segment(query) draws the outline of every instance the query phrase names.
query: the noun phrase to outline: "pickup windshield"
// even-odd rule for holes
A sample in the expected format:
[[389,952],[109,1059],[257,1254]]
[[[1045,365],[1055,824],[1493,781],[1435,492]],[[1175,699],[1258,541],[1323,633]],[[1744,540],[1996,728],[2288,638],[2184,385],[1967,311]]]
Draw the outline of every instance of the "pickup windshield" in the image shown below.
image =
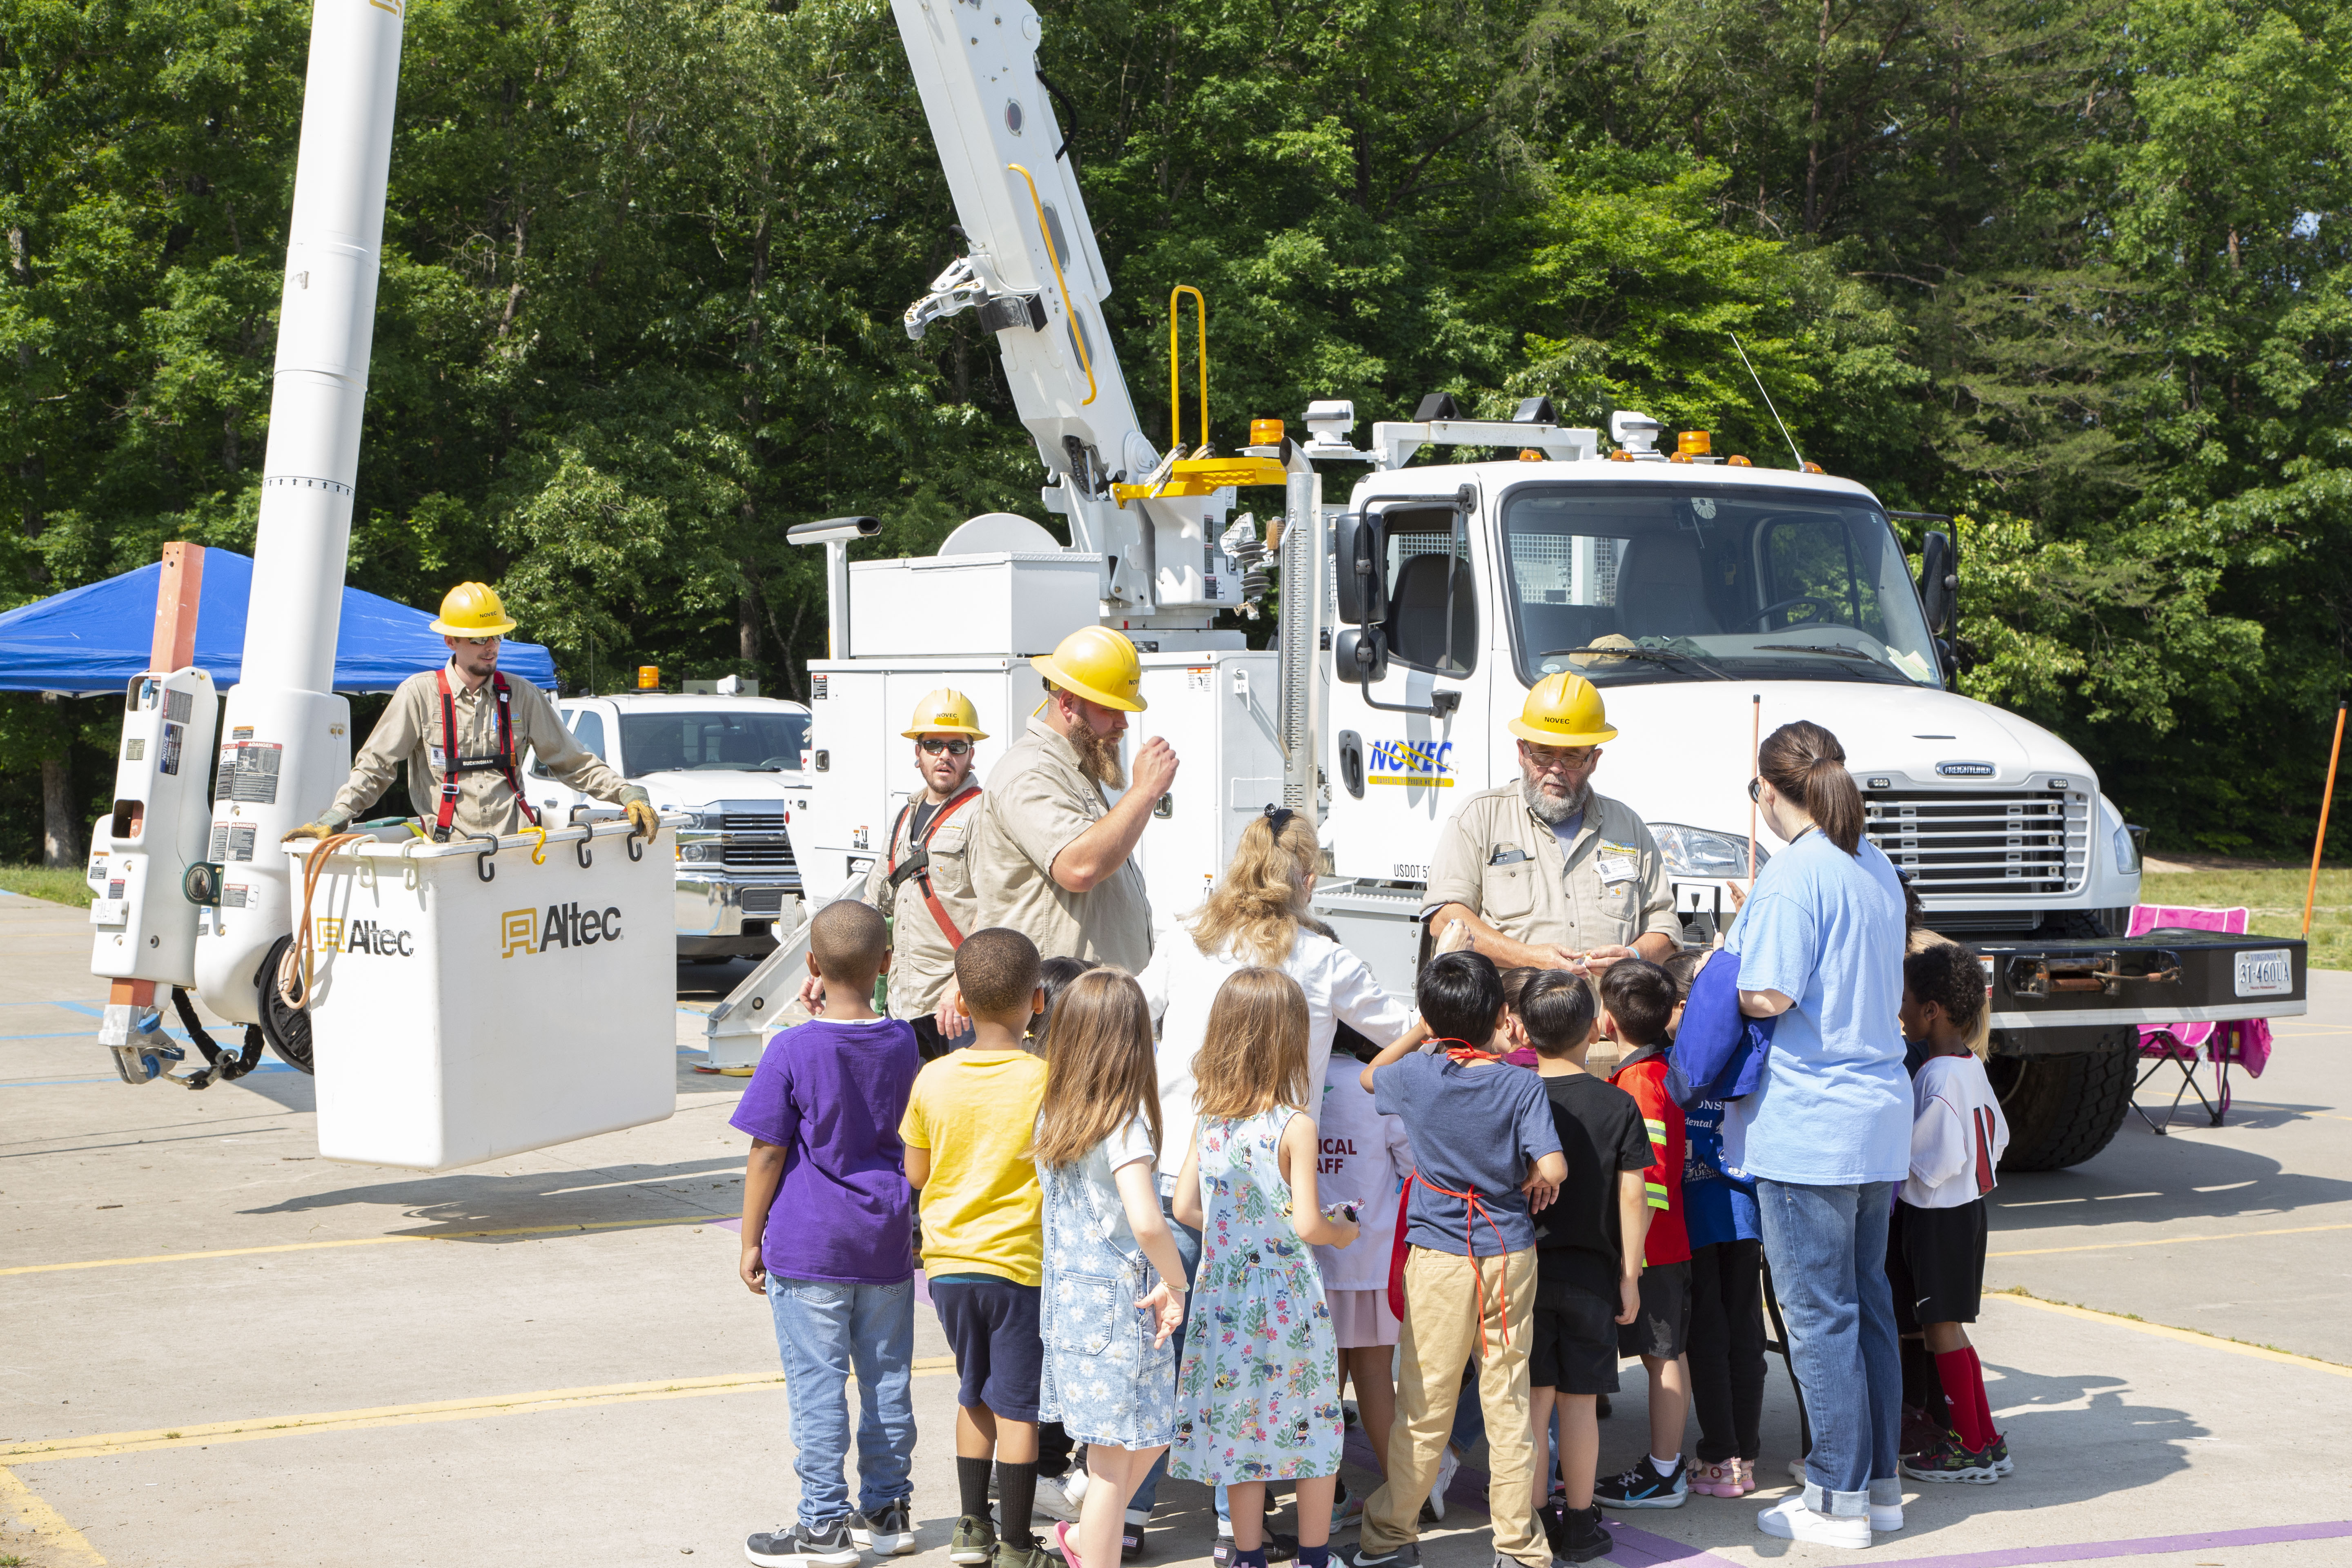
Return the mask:
[[1877,506],[1865,500],[1700,482],[1683,484],[1524,486],[1508,492],[1500,517],[1518,674],[1528,684],[1572,668],[1601,685],[1670,680],[1843,679],[1933,686],[1940,684],[1935,652],[1896,538]]
[[703,770],[752,772],[798,771],[808,717],[787,711],[736,711],[661,710],[620,715],[619,731],[626,775],[635,777],[657,772]]

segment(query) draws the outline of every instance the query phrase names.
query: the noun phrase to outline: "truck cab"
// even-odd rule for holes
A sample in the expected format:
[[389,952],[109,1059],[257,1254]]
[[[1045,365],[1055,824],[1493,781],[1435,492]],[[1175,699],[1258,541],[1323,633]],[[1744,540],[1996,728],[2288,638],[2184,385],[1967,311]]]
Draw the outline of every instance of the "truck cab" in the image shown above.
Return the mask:
[[[787,795],[801,785],[811,710],[793,701],[723,694],[638,692],[559,700],[558,711],[574,737],[630,781],[646,787],[660,812],[688,814],[693,823],[677,833],[675,923],[679,957],[713,963],[770,952],[778,940],[777,927],[795,915],[803,884],[788,828]],[[534,762],[526,783],[535,805],[559,819],[588,799],[543,772]]]

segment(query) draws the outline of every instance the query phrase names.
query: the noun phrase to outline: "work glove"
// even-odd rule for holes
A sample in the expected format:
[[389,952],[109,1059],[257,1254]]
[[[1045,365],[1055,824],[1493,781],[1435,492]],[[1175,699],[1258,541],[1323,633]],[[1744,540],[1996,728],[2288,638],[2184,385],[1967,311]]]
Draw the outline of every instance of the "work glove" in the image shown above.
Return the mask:
[[320,840],[343,831],[348,826],[351,819],[346,816],[331,808],[316,821],[298,826],[283,836],[281,843],[291,843],[302,839]]
[[661,817],[651,804],[648,793],[643,786],[628,785],[622,790],[619,799],[633,830],[647,841],[657,836]]

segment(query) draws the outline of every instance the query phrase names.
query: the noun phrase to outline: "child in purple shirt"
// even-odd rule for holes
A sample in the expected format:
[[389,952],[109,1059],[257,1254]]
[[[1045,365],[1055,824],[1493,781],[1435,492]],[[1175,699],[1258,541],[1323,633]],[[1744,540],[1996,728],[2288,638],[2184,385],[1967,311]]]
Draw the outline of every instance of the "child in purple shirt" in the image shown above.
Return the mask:
[[[914,1304],[911,1198],[898,1131],[920,1060],[911,1026],[875,1016],[866,1004],[888,957],[887,927],[870,906],[845,900],[824,907],[812,922],[808,966],[826,982],[826,1016],[772,1037],[730,1122],[753,1139],[746,1173],[740,1278],[770,1302],[785,1376],[801,1498],[795,1524],[749,1536],[745,1550],[751,1563],[848,1568],[866,1547],[887,1556],[913,1550],[911,1463],[915,1435],[910,1390]],[[855,1374],[860,1408],[857,1441],[861,1508],[851,1513],[845,1468],[850,1433],[845,1380]]]

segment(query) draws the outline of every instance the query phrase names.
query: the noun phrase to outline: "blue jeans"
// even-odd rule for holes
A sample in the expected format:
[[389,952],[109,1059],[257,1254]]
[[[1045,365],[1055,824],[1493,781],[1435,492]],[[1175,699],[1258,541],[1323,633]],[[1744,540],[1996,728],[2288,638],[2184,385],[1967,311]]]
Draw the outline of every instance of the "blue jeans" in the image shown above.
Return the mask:
[[[1198,1265],[1201,1247],[1201,1232],[1176,1221],[1172,1212],[1171,1180],[1162,1177],[1159,1180],[1160,1205],[1188,1278]],[[1129,1502],[1129,1510],[1149,1513],[1155,1505],[1157,1490],[1167,1473],[1168,1455],[1163,1450]],[[1172,1338],[1176,1364],[1181,1372],[1184,1329],[1180,1326]],[[1215,1504],[1219,1519],[1229,1517],[1224,1487],[1216,1488]]]
[[894,1503],[911,1500],[910,1469],[916,1435],[911,1402],[914,1289],[912,1279],[890,1285],[852,1284],[782,1279],[771,1272],[766,1281],[788,1393],[790,1429],[801,1493],[797,1521],[814,1531],[827,1528],[850,1512],[845,1474],[850,1434],[845,1380],[856,1375],[859,1407],[856,1438],[861,1511],[872,1517]]
[[1759,1179],[1758,1193],[1763,1247],[1792,1345],[1792,1360],[1811,1426],[1813,1445],[1807,1460],[1806,1505],[1822,1513],[1865,1514],[1871,1482],[1896,1478],[1901,1386],[1897,1333],[1885,1261],[1894,1184],[1884,1182],[1838,1186],[1810,1186]]

